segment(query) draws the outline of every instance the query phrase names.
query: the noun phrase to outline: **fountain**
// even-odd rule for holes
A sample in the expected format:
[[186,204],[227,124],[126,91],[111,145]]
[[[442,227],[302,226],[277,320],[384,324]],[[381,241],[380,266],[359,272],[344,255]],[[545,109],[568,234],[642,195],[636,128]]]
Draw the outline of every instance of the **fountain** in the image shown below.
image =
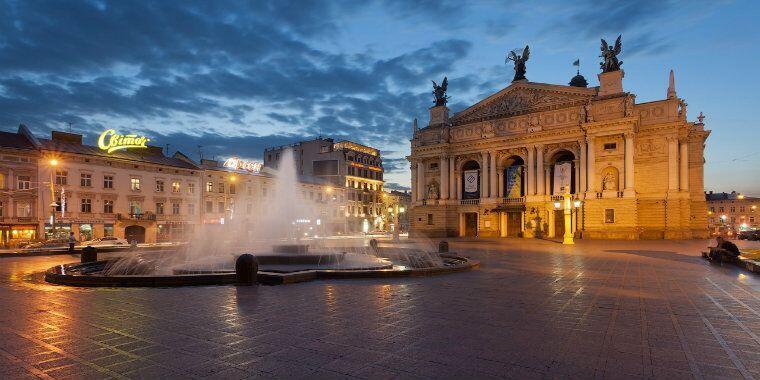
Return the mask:
[[292,150],[286,150],[275,174],[275,187],[260,217],[249,223],[233,217],[224,225],[202,226],[189,243],[172,249],[121,251],[121,256],[92,262],[60,265],[49,269],[44,276],[47,282],[78,286],[167,286],[228,284],[237,282],[236,261],[241,254],[250,253],[255,257],[258,270],[256,280],[261,283],[276,284],[299,282],[319,278],[388,277],[435,274],[465,270],[477,266],[477,262],[449,252],[439,254],[432,245],[407,248],[378,246],[377,241],[371,241],[368,247],[330,247],[317,241],[306,242],[302,240],[294,221],[317,218],[312,202],[299,196],[296,169]]

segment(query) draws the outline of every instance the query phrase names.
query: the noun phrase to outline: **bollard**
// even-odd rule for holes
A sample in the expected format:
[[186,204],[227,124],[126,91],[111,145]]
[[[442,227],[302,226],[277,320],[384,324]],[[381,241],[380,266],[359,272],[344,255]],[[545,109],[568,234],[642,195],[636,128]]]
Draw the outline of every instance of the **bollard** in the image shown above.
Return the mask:
[[235,269],[237,276],[237,280],[238,284],[250,285],[256,283],[256,278],[258,270],[258,262],[256,258],[252,255],[247,253],[239,256],[236,261],[235,265]]
[[89,263],[97,261],[97,249],[94,247],[88,245],[84,248],[83,248],[81,253],[80,258],[81,263]]
[[438,252],[441,253],[448,253],[449,251],[449,246],[448,242],[444,241],[440,241],[438,247]]

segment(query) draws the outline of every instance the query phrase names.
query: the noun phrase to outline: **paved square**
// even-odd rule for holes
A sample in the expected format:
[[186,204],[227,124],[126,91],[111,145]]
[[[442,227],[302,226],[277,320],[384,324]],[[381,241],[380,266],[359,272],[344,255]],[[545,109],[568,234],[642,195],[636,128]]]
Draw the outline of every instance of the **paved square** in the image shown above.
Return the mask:
[[469,272],[422,278],[314,281],[295,285],[242,287],[224,286],[153,289],[81,289],[43,284],[36,273],[58,263],[77,261],[71,256],[0,258],[0,378],[89,378],[209,378],[232,379],[261,378],[628,378],[760,378],[760,278],[731,267],[712,266],[697,257],[707,242],[582,242],[570,247],[547,241],[503,240],[475,242],[452,242],[452,249],[482,261],[481,268]]

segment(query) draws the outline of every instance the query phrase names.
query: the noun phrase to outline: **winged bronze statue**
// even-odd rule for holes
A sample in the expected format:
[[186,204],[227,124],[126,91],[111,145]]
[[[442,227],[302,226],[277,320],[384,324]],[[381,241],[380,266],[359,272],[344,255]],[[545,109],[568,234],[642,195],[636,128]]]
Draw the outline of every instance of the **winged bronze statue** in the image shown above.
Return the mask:
[[434,99],[435,106],[445,106],[449,97],[446,94],[448,84],[447,77],[444,78],[440,86],[434,81],[432,81],[433,85],[433,89],[432,93],[434,94],[435,100]]
[[529,58],[530,51],[528,44],[523,50],[521,55],[518,55],[514,50],[509,52],[509,53],[505,59],[505,63],[512,61],[514,62],[514,68],[515,74],[512,82],[525,79],[526,67],[525,63]]
[[603,62],[599,62],[603,73],[615,71],[619,71],[623,62],[617,59],[617,55],[621,52],[622,48],[621,39],[622,35],[619,35],[616,40],[614,47],[610,47],[607,42],[603,39],[601,39],[601,53],[600,57],[603,57]]

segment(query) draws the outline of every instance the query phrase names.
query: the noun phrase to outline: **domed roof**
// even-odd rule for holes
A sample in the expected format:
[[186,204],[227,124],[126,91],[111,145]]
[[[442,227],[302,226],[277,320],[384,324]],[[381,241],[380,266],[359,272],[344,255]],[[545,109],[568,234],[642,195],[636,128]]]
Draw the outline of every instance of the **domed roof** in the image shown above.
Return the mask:
[[573,77],[569,83],[570,86],[579,87],[584,87],[584,88],[588,86],[588,82],[587,81],[582,75],[578,73],[577,75]]

